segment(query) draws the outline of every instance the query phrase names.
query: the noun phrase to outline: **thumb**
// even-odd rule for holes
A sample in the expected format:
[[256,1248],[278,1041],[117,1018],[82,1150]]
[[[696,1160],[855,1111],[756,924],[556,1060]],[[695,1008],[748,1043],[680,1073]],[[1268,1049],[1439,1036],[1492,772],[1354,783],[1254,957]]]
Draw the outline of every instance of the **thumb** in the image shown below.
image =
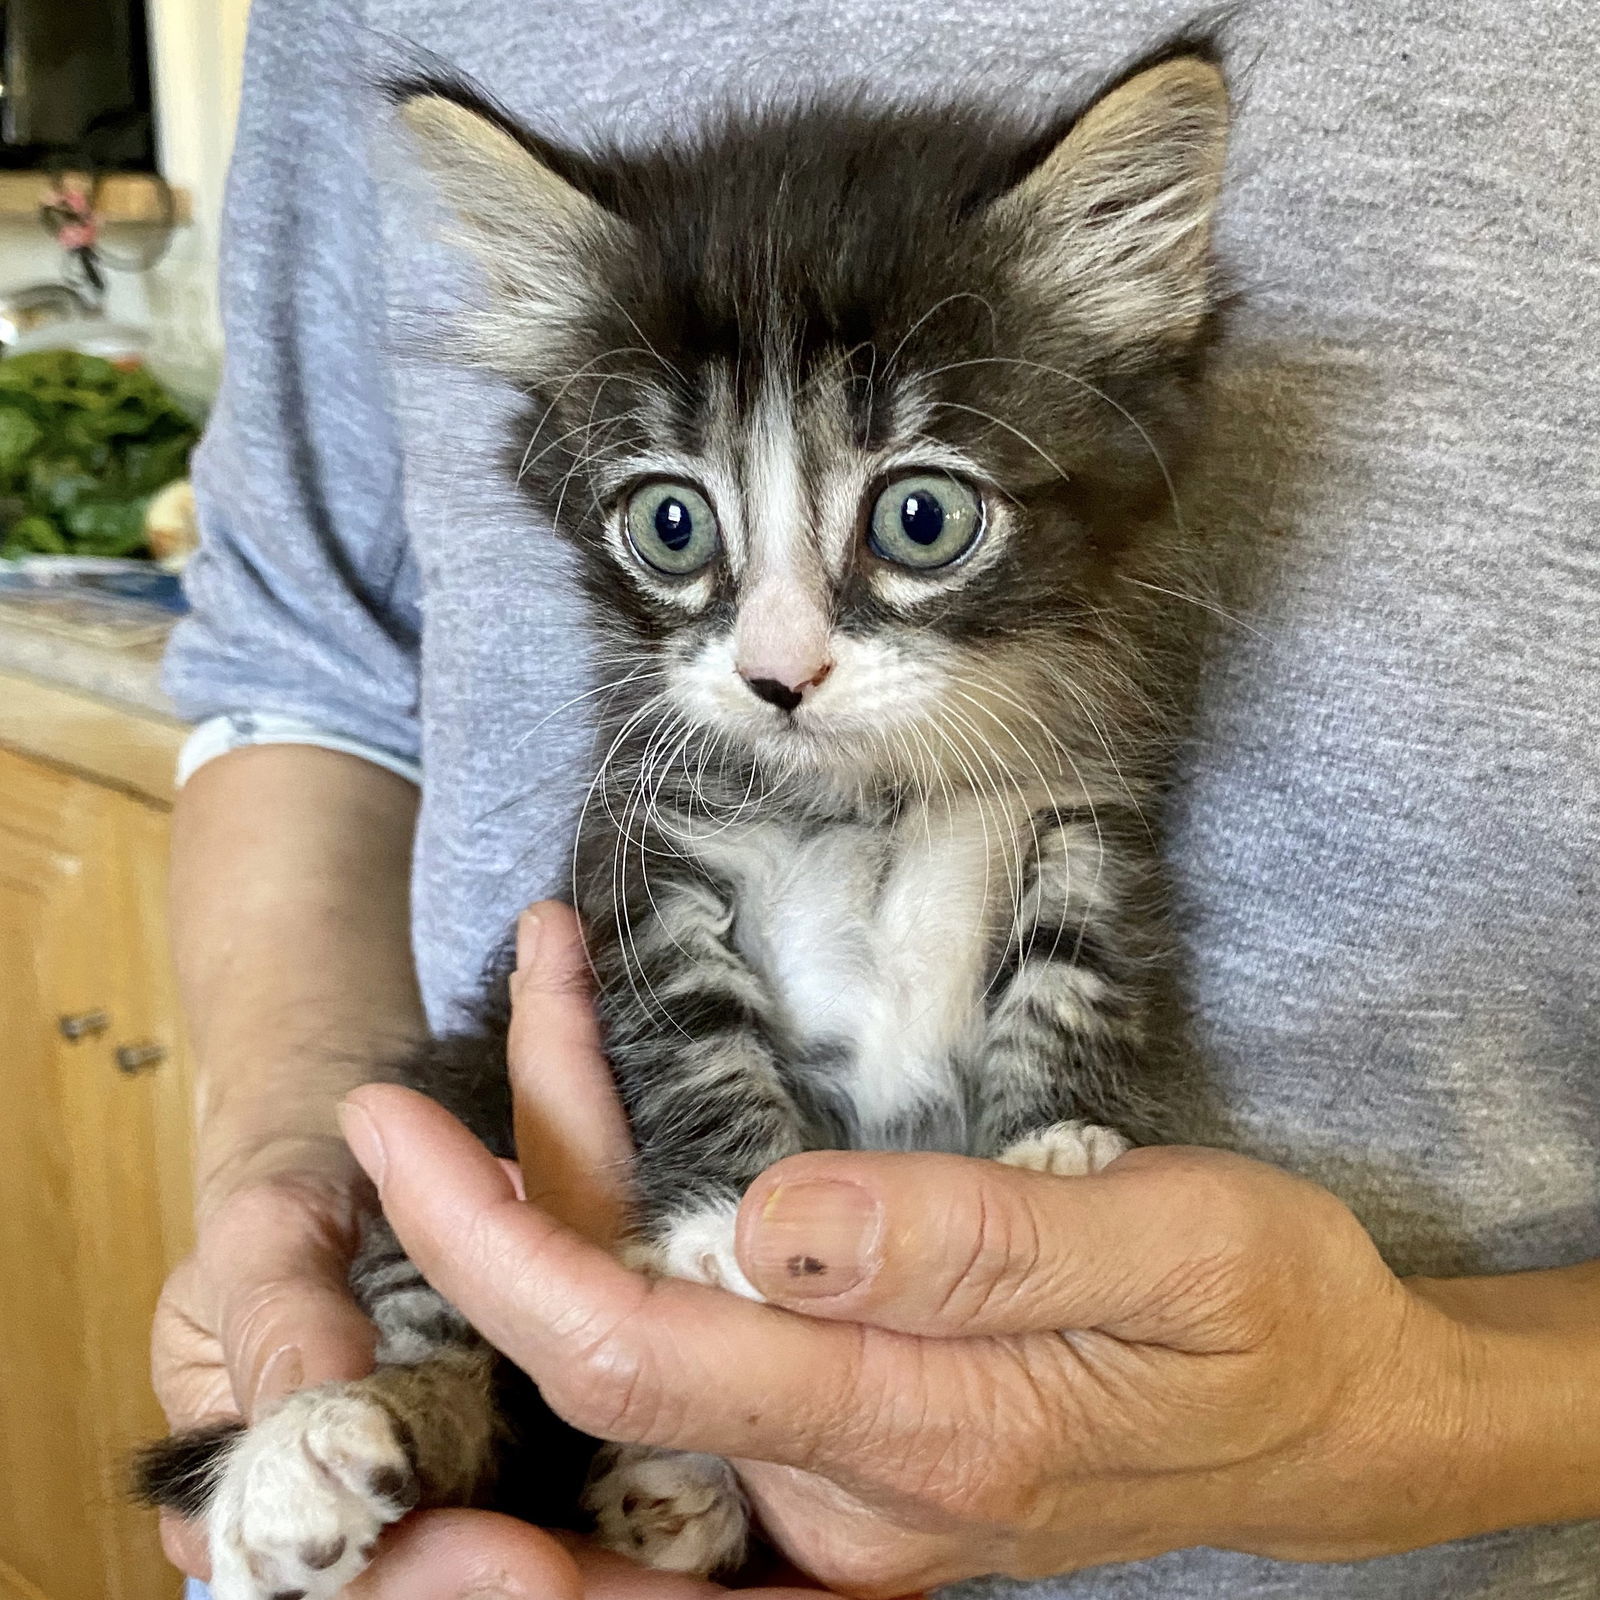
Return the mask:
[[819,1152],[791,1157],[770,1168],[748,1190],[739,1217],[738,1256],[751,1282],[771,1302],[814,1315],[929,1336],[1013,1335],[1051,1330],[1101,1330],[1127,1340],[1198,1351],[1226,1346],[1233,1333],[1216,1325],[1217,1296],[1194,1293],[1199,1284],[1229,1281],[1226,1262],[1241,1266],[1266,1244],[1266,1233],[1297,1196],[1270,1190],[1314,1189],[1257,1162],[1211,1150],[1163,1148],[1130,1151],[1098,1175],[1064,1177],[949,1155]]
[[199,1250],[201,1272],[220,1287],[217,1326],[236,1405],[251,1418],[295,1390],[326,1382],[359,1378],[372,1369],[376,1332],[349,1292],[348,1275],[360,1228],[355,1205],[291,1183],[274,1183],[239,1191],[208,1221]]

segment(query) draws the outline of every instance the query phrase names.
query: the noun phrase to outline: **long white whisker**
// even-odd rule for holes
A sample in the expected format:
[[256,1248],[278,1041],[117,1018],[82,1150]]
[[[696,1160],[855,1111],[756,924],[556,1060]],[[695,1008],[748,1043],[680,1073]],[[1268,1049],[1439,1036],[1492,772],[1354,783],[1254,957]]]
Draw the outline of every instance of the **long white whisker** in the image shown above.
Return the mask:
[[934,399],[929,403],[937,408],[957,410],[968,413],[1010,433],[1031,449],[1050,465],[1059,477],[1064,479],[1070,476],[1066,469],[1030,436],[1012,424],[982,409],[951,400]]
[[551,719],[585,700],[604,693],[614,693],[632,683],[665,676],[664,671],[639,668],[618,679],[609,680],[570,698],[551,710],[533,724],[510,746],[513,752],[521,750]]

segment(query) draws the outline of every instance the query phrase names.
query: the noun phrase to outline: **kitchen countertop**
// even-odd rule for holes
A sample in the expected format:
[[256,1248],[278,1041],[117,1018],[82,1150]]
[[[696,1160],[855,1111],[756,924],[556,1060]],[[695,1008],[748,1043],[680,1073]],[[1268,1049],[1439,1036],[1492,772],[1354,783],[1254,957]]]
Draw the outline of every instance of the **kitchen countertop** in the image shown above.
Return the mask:
[[124,647],[113,647],[86,639],[48,631],[8,615],[8,607],[0,601],[0,672],[28,676],[57,688],[95,696],[143,714],[176,721],[177,713],[159,686],[159,670],[165,639]]
[[122,789],[159,805],[171,804],[176,759],[187,730],[158,684],[163,640],[153,639],[123,649],[46,630],[7,615],[7,607],[0,603],[0,744]]

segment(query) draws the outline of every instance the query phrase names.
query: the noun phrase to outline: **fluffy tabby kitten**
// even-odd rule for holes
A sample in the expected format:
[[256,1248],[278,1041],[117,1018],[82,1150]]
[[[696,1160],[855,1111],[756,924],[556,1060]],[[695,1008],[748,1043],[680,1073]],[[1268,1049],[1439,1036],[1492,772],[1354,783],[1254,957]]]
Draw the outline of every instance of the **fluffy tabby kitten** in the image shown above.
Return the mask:
[[[1229,117],[1224,79],[1209,48],[1186,40],[1141,63],[1076,114],[1041,128],[968,105],[878,109],[865,102],[727,117],[693,140],[592,156],[554,147],[456,83],[413,81],[394,95],[491,286],[471,326],[472,353],[530,397],[511,463],[541,517],[578,548],[607,662],[599,775],[582,823],[576,893],[588,930],[606,1036],[639,1150],[634,1258],[644,1267],[752,1293],[732,1252],[734,1212],[749,1181],[782,1156],[817,1147],[941,1149],[1077,1175],[1158,1134],[1164,1092],[1149,1031],[1153,846],[1142,808],[1158,775],[1174,659],[1163,652],[1186,554],[1168,472],[1190,430],[1218,296],[1209,240]],[[373,1226],[353,1281],[382,1334],[374,1376],[297,1395],[259,1423],[167,1440],[145,1464],[152,1497],[210,1517],[216,1600],[330,1596],[359,1570],[376,1533],[411,1506],[515,1500],[538,1477],[576,1470],[548,1429],[520,1448],[502,1426],[497,1358],[420,1278],[383,1224]],[[584,1498],[603,1541],[662,1567],[706,1572],[740,1562],[749,1519],[732,1469],[713,1457],[603,1447]],[[443,1041],[405,1073],[509,1155],[503,1022],[491,1002],[481,1037]]]

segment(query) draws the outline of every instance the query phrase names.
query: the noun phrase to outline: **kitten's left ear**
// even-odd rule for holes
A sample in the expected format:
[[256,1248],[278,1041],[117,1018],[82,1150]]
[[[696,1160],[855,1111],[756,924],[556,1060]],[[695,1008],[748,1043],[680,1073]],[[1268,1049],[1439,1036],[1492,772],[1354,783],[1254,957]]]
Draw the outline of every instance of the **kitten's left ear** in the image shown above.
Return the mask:
[[476,355],[487,365],[516,376],[541,376],[543,366],[557,364],[564,333],[580,326],[590,302],[587,288],[601,276],[607,256],[626,248],[632,229],[555,169],[556,152],[539,153],[538,144],[487,101],[480,101],[466,88],[452,85],[452,94],[431,86],[413,91],[395,90],[394,100],[442,194],[461,222],[460,237],[485,268],[493,296],[492,306],[470,324]]
[[1223,176],[1230,111],[1227,84],[1217,63],[1199,54],[1180,54],[1133,73],[1090,106],[1030,173],[991,205],[988,215],[1009,231],[1020,230],[1023,244],[1017,270],[1054,305],[1069,311],[1098,338],[1120,346],[1151,340],[1182,346],[1198,333],[1214,302],[1210,231]]

